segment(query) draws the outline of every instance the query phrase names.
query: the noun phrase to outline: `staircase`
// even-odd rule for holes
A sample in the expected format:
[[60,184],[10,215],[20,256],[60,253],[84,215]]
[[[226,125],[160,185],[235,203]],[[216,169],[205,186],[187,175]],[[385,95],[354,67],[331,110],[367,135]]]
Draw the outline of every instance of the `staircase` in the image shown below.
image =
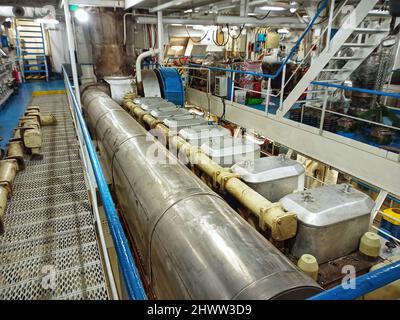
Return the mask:
[[[277,116],[282,117],[296,104],[308,104],[318,101],[322,103],[322,98],[315,97],[315,93],[321,93],[326,90],[318,85],[310,85],[315,80],[329,83],[340,84],[349,78],[353,71],[357,69],[381,43],[383,39],[388,36],[391,17],[388,11],[376,10],[376,6],[381,2],[378,0],[363,0],[354,2],[353,7],[348,5],[349,1],[344,1],[341,6],[337,9],[332,19],[332,25],[340,25],[340,27],[323,49],[313,61],[309,69],[283,102],[277,112]],[[322,33],[319,41],[327,39],[331,29],[327,26]],[[307,99],[299,100],[304,93],[307,93]],[[351,48],[351,54],[344,54],[346,50],[350,51]],[[338,67],[338,62],[342,62],[341,66]]]
[[16,33],[17,53],[21,70],[23,81],[34,80],[44,80],[48,81],[49,75],[45,51],[45,41],[43,27],[41,24],[31,19],[16,19]]

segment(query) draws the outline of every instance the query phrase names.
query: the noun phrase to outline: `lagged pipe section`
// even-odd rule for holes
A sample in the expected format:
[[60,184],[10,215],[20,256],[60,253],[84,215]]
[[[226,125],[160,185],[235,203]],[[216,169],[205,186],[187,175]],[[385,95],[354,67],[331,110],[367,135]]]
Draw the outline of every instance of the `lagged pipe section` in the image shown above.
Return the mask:
[[146,274],[157,297],[161,299],[247,299],[306,298],[320,291],[318,284],[297,269],[285,256],[245,221],[219,196],[208,187],[128,114],[111,99],[93,88],[83,93],[83,103],[92,133],[97,139],[101,139],[108,159],[114,160],[105,164],[113,173],[115,191],[125,219],[141,256]]

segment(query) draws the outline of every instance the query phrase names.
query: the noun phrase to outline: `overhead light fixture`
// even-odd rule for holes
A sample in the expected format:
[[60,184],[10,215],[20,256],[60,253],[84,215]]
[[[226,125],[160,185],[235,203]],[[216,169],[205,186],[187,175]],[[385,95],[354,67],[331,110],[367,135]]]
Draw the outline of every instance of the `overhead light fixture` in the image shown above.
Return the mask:
[[266,11],[285,11],[286,9],[287,8],[276,6],[263,6],[258,8],[261,10]]
[[84,23],[88,21],[89,17],[87,11],[82,8],[78,8],[75,12],[75,16],[79,22],[80,22]]
[[173,24],[170,25],[172,26],[183,26],[183,24],[175,23]]
[[189,10],[185,10],[184,13],[192,13],[193,11],[193,9],[187,9]]

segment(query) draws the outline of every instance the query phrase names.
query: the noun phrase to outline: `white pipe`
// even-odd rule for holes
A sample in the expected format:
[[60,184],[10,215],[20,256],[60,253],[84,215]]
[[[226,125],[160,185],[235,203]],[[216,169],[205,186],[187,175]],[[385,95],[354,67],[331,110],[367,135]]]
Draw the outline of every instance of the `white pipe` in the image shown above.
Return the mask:
[[148,51],[144,52],[137,57],[136,64],[136,72],[137,84],[141,83],[142,82],[141,67],[141,63],[143,59],[149,56],[153,56],[160,53],[160,49],[151,49]]
[[71,17],[69,9],[69,2],[68,0],[64,0],[64,10],[66,27],[68,44],[72,72],[73,76],[73,80],[76,97],[79,104],[81,104],[78,77],[76,62],[75,57],[75,49],[74,36],[72,32]]
[[158,11],[157,14],[157,27],[158,39],[158,43],[159,55],[158,53],[159,61],[160,66],[163,62],[164,56],[164,52],[163,33],[163,20],[162,22],[163,15],[162,11]]
[[129,15],[133,15],[133,13],[125,13],[123,16],[123,24],[124,40],[124,46],[126,43],[126,39],[127,35],[126,32],[127,34],[126,25],[126,16]]

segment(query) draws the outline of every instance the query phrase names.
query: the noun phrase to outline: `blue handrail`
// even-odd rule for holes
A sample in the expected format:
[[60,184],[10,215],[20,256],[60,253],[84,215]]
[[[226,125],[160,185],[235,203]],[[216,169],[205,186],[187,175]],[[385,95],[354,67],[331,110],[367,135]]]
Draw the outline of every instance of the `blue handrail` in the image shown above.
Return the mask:
[[103,173],[94,147],[87,128],[76,97],[68,80],[67,74],[64,68],[63,69],[64,76],[67,80],[67,88],[72,98],[72,102],[76,116],[80,124],[92,167],[99,190],[100,196],[111,233],[118,258],[119,264],[121,268],[124,282],[129,299],[136,300],[148,300],[133,258],[121,224],[105,178]]
[[342,89],[350,91],[354,91],[366,93],[374,95],[377,95],[391,97],[400,98],[400,94],[388,92],[385,92],[373,90],[368,89],[351,87],[335,84],[323,82],[315,81],[313,81],[312,84],[320,86],[330,87],[335,88]]
[[190,66],[200,66],[204,68],[207,68],[211,70],[230,72],[249,75],[267,78],[276,79],[282,71],[284,67],[289,61],[293,55],[300,45],[302,41],[314,25],[316,21],[322,12],[324,10],[325,10],[330,0],[324,0],[320,7],[317,11],[313,18],[309,23],[298,40],[295,45],[291,50],[289,54],[282,63],[279,68],[274,74],[270,74],[258,73],[249,71],[245,71],[215,67],[199,65],[200,64],[189,63]]
[[356,299],[368,293],[380,288],[393,282],[400,279],[400,261],[398,261],[358,277],[354,279],[355,281],[355,289],[347,288],[347,290],[344,286],[340,285],[333,288],[323,292],[308,299],[309,300],[351,300]]

